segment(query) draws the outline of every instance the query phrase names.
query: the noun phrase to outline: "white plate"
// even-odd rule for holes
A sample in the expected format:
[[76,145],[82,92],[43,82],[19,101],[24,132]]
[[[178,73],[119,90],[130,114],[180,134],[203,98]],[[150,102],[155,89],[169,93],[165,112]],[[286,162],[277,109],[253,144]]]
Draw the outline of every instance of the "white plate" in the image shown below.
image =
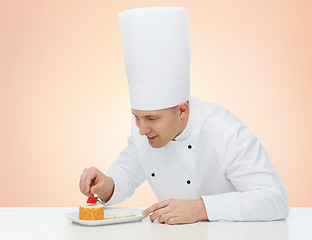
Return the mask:
[[[119,218],[112,219],[96,220],[80,220],[79,217],[79,211],[71,212],[67,213],[65,216],[72,221],[79,224],[90,226],[96,226],[100,225],[113,224],[129,222],[135,222],[140,221],[147,216],[142,216],[142,211],[145,209],[133,208],[105,208],[104,211],[104,218],[117,217],[121,217]],[[125,217],[130,215],[134,215],[136,216],[127,217]]]

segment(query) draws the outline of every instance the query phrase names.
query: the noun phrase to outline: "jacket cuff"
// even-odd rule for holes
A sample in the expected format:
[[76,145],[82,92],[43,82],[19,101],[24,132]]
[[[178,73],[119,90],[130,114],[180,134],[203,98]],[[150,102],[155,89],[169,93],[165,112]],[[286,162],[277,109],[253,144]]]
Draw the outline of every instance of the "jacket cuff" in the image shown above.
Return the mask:
[[239,206],[238,208],[239,202],[238,204],[237,196],[234,196],[233,193],[225,193],[223,194],[212,195],[204,196],[200,196],[203,200],[208,218],[209,221],[238,221],[242,220],[242,216]]

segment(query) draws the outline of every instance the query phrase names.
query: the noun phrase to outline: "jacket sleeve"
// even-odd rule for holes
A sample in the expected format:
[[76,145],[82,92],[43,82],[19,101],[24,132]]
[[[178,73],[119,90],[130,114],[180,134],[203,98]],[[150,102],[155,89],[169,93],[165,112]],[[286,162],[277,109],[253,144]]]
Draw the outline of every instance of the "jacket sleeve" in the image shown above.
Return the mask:
[[108,170],[105,175],[112,177],[114,184],[114,190],[113,194],[111,198],[108,202],[104,203],[107,206],[117,204],[121,202],[132,195],[137,187],[143,183],[145,179],[145,175],[139,163],[139,162],[135,147],[133,143],[133,138],[130,136],[128,139],[128,145],[120,154],[116,160]]
[[233,131],[224,138],[224,143],[222,149],[221,163],[227,178],[235,188],[236,192],[225,193],[216,195],[202,196],[208,217],[209,221],[265,221],[278,220],[287,218],[289,211],[288,201],[286,191],[282,181],[275,170],[258,138],[252,134],[246,126],[242,125]]

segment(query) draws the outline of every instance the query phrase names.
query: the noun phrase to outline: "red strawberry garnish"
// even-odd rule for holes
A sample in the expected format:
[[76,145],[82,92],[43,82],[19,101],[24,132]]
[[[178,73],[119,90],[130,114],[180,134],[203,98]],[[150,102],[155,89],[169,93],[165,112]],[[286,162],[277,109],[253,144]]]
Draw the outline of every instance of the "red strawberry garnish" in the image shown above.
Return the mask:
[[91,196],[87,199],[87,203],[93,203],[93,204],[97,203],[98,199],[95,197]]

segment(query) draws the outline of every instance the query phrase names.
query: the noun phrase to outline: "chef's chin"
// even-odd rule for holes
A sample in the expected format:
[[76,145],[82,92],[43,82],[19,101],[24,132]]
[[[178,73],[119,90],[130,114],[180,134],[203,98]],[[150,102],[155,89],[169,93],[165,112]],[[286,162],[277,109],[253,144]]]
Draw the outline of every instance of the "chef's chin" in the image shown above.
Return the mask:
[[160,141],[158,140],[160,139],[157,139],[153,141],[148,140],[149,143],[151,147],[156,148],[160,148],[164,147],[167,143],[163,143]]

